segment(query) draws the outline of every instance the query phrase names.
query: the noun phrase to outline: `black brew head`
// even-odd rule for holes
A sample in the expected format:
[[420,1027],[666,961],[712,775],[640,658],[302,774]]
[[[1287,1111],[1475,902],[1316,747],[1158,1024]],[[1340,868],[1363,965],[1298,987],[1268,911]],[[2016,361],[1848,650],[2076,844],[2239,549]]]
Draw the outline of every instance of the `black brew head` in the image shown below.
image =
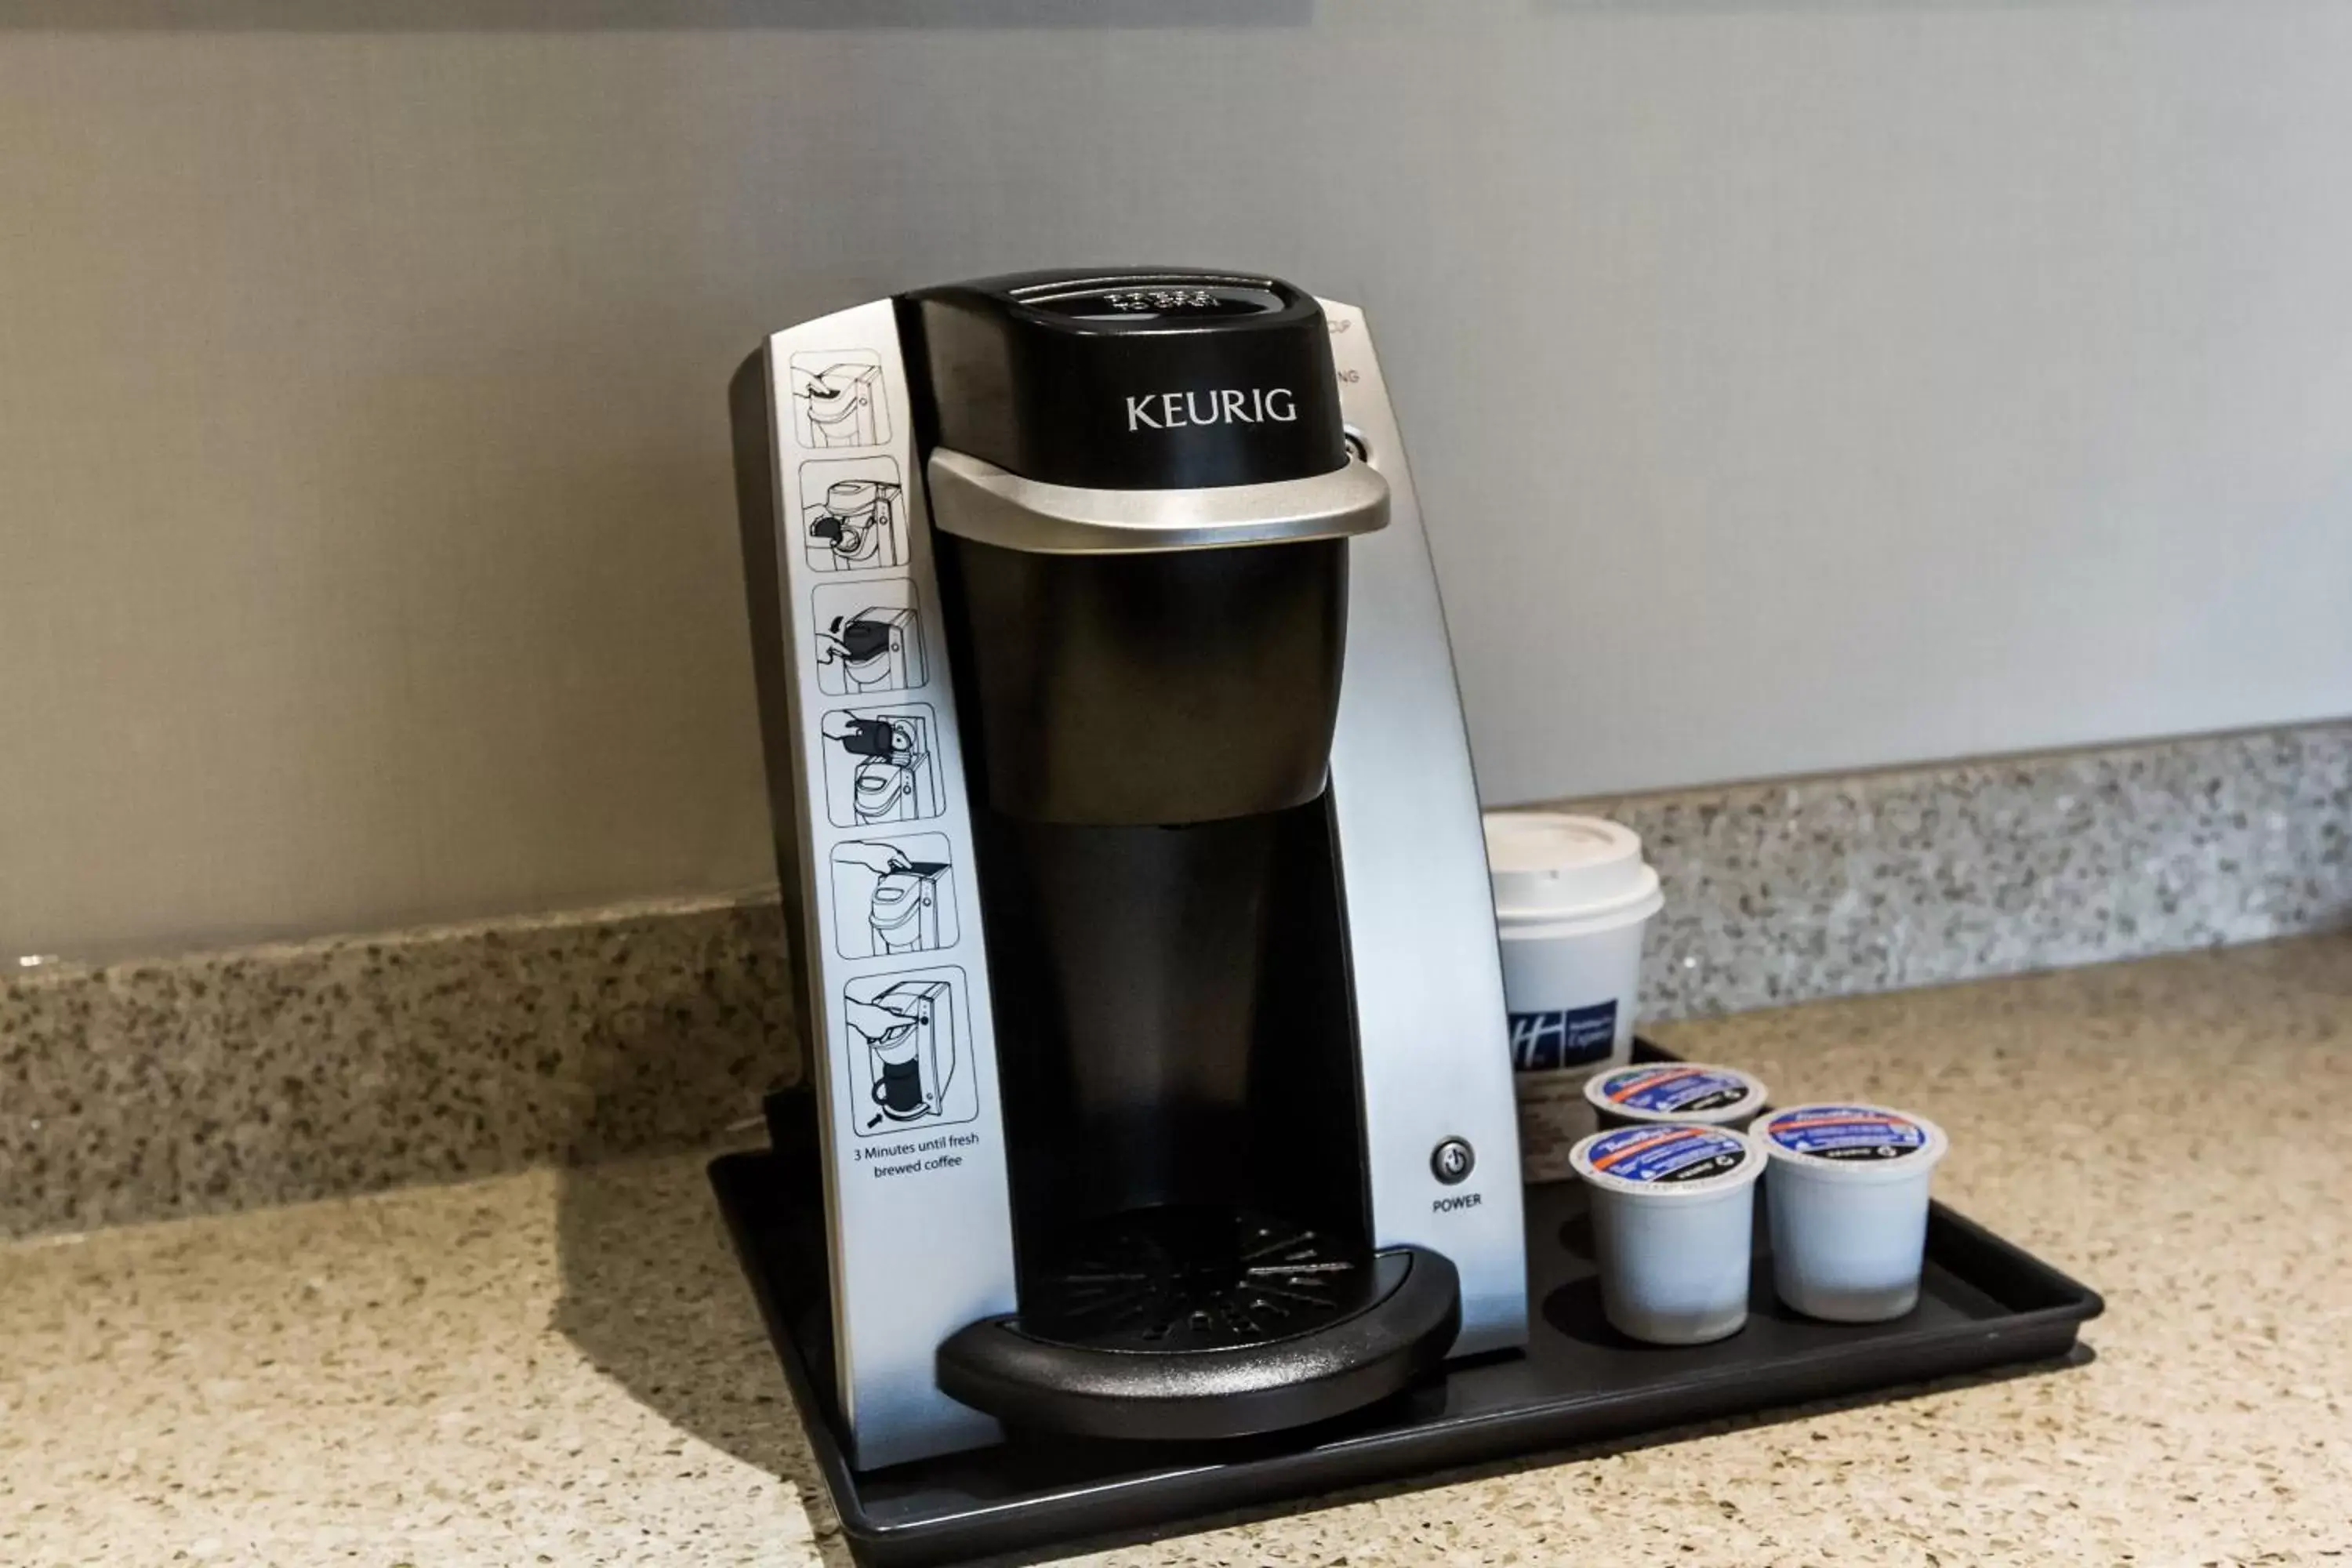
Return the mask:
[[[1030,821],[1081,825],[1171,825],[1227,819],[1297,806],[1322,793],[1337,711],[1346,613],[1347,535],[1385,520],[1385,489],[1369,471],[1350,470],[1326,316],[1311,295],[1268,277],[1169,269],[1022,275],[925,290],[901,300],[920,440],[931,468],[938,552],[962,709],[982,764],[973,784],[979,805]],[[1176,541],[1067,522],[1120,512],[1133,492],[1149,492],[1156,508],[1208,505],[1222,489],[1248,526],[1188,531]],[[997,510],[967,485],[984,483],[1021,491]],[[1341,494],[1354,498],[1345,523],[1316,509]]]
[[916,393],[923,444],[962,451],[1030,479],[1095,489],[1165,489],[1234,485],[1308,477],[1345,466],[1344,434],[1326,319],[1315,299],[1287,283],[1262,276],[1161,268],[1024,274],[921,290],[904,299],[901,316],[929,394]]

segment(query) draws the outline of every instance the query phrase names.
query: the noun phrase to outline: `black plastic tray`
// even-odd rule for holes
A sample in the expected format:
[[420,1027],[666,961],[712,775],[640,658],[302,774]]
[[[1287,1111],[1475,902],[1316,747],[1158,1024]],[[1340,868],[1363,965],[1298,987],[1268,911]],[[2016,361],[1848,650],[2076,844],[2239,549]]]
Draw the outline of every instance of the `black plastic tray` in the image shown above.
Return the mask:
[[709,1173],[856,1557],[878,1568],[900,1568],[1010,1554],[1050,1554],[1121,1532],[1176,1533],[1192,1521],[1332,1492],[1809,1401],[1877,1394],[1958,1373],[2077,1361],[2076,1329],[2104,1309],[2098,1295],[1939,1204],[1932,1208],[1920,1307],[1895,1323],[1838,1326],[1795,1316],[1773,1298],[1760,1213],[1748,1325],[1738,1335],[1712,1345],[1672,1349],[1640,1345],[1611,1331],[1601,1317],[1583,1187],[1571,1181],[1527,1189],[1532,1333],[1527,1352],[1455,1363],[1436,1380],[1339,1424],[1215,1447],[1019,1440],[987,1449],[862,1473],[848,1468],[837,1436],[819,1195],[810,1181],[787,1181],[784,1157],[758,1152],[720,1157]]

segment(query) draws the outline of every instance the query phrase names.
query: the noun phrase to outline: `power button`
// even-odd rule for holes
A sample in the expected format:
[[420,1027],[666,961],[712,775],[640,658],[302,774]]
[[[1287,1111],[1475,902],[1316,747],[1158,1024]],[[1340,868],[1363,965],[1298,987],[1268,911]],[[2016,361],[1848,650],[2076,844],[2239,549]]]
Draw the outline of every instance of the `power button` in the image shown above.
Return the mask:
[[1458,1184],[1472,1173],[1475,1163],[1475,1152],[1469,1142],[1458,1137],[1449,1137],[1437,1144],[1431,1156],[1431,1168],[1437,1180],[1447,1185]]

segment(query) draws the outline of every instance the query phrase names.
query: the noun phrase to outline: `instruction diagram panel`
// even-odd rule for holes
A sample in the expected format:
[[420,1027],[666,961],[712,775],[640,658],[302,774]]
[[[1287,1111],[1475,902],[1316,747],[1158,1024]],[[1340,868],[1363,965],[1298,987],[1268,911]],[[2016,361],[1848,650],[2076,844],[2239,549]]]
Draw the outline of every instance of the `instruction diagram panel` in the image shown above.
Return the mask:
[[927,703],[904,706],[836,710],[822,715],[823,779],[828,819],[836,826],[856,827],[937,817],[943,808],[934,710]]
[[906,690],[925,685],[928,676],[923,637],[912,579],[902,576],[869,581],[832,584],[815,588],[813,597],[815,653],[819,688],[830,697]]
[[854,1079],[864,1089],[854,1103],[859,1136],[870,1138],[924,1125],[970,1122],[979,1112],[971,1067],[962,970],[948,967],[851,979],[843,985],[844,1044]]
[[842,840],[831,850],[830,867],[836,951],[846,959],[934,952],[955,946],[960,932],[950,842],[940,834],[911,834],[888,837],[865,837]]
[[907,564],[907,500],[901,470],[896,458],[887,455],[869,458],[807,460],[799,465],[798,482],[803,551],[808,564],[817,572],[838,573],[870,567],[898,567]]
[[799,446],[806,449],[852,448],[887,444],[892,433],[880,354],[869,349],[794,353],[788,360],[793,416]]

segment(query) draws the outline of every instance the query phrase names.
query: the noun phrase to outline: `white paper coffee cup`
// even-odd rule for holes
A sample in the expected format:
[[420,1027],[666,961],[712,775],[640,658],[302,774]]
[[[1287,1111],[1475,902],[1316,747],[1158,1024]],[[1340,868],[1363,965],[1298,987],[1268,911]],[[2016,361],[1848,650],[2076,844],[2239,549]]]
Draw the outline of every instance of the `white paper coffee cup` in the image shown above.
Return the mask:
[[1556,813],[1496,812],[1484,819],[1500,945],[1512,1056],[1521,1110],[1523,1174],[1529,1181],[1561,1179],[1570,1173],[1569,1149],[1597,1126],[1580,1089],[1590,1073],[1627,1061],[1634,1029],[1643,939],[1648,924],[1663,904],[1658,876],[1643,860],[1639,836],[1621,825],[1600,818]]

